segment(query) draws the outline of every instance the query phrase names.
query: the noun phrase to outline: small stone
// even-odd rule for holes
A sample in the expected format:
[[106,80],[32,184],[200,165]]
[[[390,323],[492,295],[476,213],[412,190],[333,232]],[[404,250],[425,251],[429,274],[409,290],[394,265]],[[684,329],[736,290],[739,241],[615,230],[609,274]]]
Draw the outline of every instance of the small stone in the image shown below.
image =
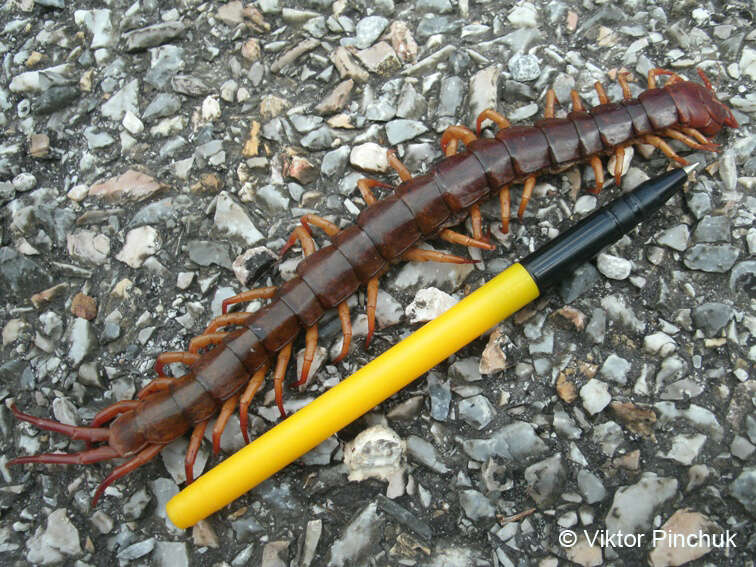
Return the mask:
[[597,269],[593,265],[586,263],[576,268],[562,280],[559,286],[560,296],[565,303],[572,303],[588,291],[600,280],[600,275]]
[[50,148],[50,138],[45,134],[31,134],[29,142],[29,147],[28,151],[30,156],[36,159],[42,159],[48,156]]
[[711,302],[700,305],[693,309],[692,314],[692,318],[695,328],[702,329],[708,337],[714,337],[729,321],[733,315],[733,309],[728,305],[716,302]]
[[315,107],[315,111],[321,114],[331,114],[340,110],[345,106],[348,101],[354,86],[354,82],[351,78],[341,82]]
[[78,317],[88,320],[91,320],[95,318],[97,313],[97,304],[95,299],[83,293],[79,292],[73,297],[71,308],[71,313]]
[[383,32],[389,24],[389,20],[381,16],[369,16],[359,21],[355,28],[355,44],[357,48],[362,49],[370,47]]
[[401,64],[393,48],[387,42],[383,41],[371,47],[356,52],[357,57],[367,69],[374,73],[383,75],[387,75],[396,69],[400,67]]
[[384,521],[377,511],[377,504],[374,502],[367,505],[349,524],[341,537],[335,540],[331,547],[329,566],[338,567],[344,567],[361,563],[361,561],[380,540],[382,536]]
[[675,461],[689,467],[698,456],[707,439],[705,435],[699,434],[680,434],[673,437],[671,447],[668,453],[664,454],[660,452],[657,453],[658,456]]
[[724,216],[705,216],[699,222],[692,236],[696,242],[729,242],[731,237],[731,232],[729,219]]
[[681,224],[663,231],[656,239],[659,244],[666,246],[678,251],[683,252],[687,249],[689,240],[689,231],[688,226],[684,224]]
[[250,246],[263,239],[263,236],[255,226],[243,208],[235,202],[227,192],[223,191],[217,197],[214,221],[217,228],[223,233],[233,237],[237,237],[243,240],[246,244]]
[[418,291],[412,303],[406,308],[405,312],[411,323],[425,322],[434,319],[449,309],[459,301],[450,295],[436,288],[426,288]]
[[626,259],[605,253],[600,253],[597,258],[597,266],[599,271],[604,275],[609,278],[617,280],[623,280],[628,278],[632,270],[632,263]]
[[580,395],[583,401],[583,407],[592,415],[599,413],[610,403],[612,398],[608,390],[608,386],[606,383],[596,379],[592,379],[580,389]]
[[605,361],[600,370],[602,376],[610,380],[623,385],[627,383],[627,375],[631,368],[631,363],[624,359],[614,354],[610,354]]
[[[663,533],[665,537],[659,538],[649,556],[649,562],[652,567],[669,567],[683,565],[702,557],[707,554],[713,549],[711,542],[717,540],[710,537],[721,533],[721,528],[704,515],[688,509],[679,509],[658,529]],[[696,545],[674,545],[681,541],[697,541]]]
[[416,461],[434,471],[441,474],[446,474],[450,469],[444,463],[439,460],[436,449],[432,444],[421,438],[411,434],[406,440],[407,452]]
[[121,121],[126,113],[130,111],[135,115],[139,113],[138,105],[139,83],[139,79],[133,79],[109,98],[101,107],[101,111],[102,115],[116,122]]
[[406,465],[405,460],[406,444],[394,431],[387,427],[379,424],[364,430],[344,447],[344,462],[349,472],[348,477],[350,481],[360,481],[370,478],[375,478],[389,482],[395,482],[396,476],[401,477]]
[[756,467],[745,467],[740,474],[730,485],[730,493],[744,508],[751,516],[756,517]]
[[394,50],[400,59],[404,62],[410,62],[416,59],[418,52],[418,46],[407,24],[404,21],[396,20],[391,23],[388,34],[388,37]]
[[507,17],[511,24],[519,28],[533,28],[537,26],[537,12],[535,6],[529,2],[523,2],[513,8]]
[[477,395],[461,400],[458,406],[460,418],[473,427],[479,430],[483,429],[492,421],[496,414],[495,408],[485,396],[481,395]]
[[122,249],[116,256],[116,259],[126,264],[135,269],[141,267],[145,260],[150,256],[154,255],[160,248],[161,244],[159,234],[152,226],[143,226],[132,230],[127,233],[126,240]]
[[185,27],[179,20],[172,22],[164,22],[133,30],[124,33],[122,37],[125,41],[125,47],[126,51],[136,51],[158,46],[167,43],[183,34]]
[[652,354],[655,354],[662,358],[665,358],[677,350],[677,346],[673,338],[662,332],[658,332],[644,337],[644,347],[646,351]]
[[488,498],[478,491],[470,489],[460,491],[459,496],[460,504],[466,516],[474,522],[482,520],[492,519],[495,514],[495,509]]
[[678,482],[675,478],[659,477],[654,472],[644,472],[637,484],[620,487],[615,491],[612,505],[605,518],[605,524],[609,534],[616,534],[620,532],[627,534],[636,534],[643,533],[651,529],[654,514],[658,508],[677,494]]
[[423,122],[413,120],[401,119],[396,119],[387,123],[386,128],[386,133],[390,144],[394,146],[411,139],[427,131],[428,129]]
[[89,196],[101,198],[113,203],[121,203],[129,201],[137,202],[143,200],[168,187],[168,186],[160,182],[148,175],[139,171],[130,169],[120,176],[112,178],[104,182],[97,183],[91,186],[89,190]]
[[600,479],[593,473],[585,469],[582,469],[578,472],[577,479],[579,489],[585,498],[588,504],[593,504],[602,501],[607,495],[606,489]]
[[539,508],[544,508],[549,506],[556,501],[566,480],[566,472],[560,453],[548,458],[527,467],[524,472],[524,477],[528,485],[528,492],[531,497]]
[[592,195],[582,195],[576,200],[574,208],[574,213],[578,215],[584,215],[592,211],[596,208],[598,201],[596,197]]
[[[499,69],[496,65],[492,65],[481,70],[471,77],[469,84],[469,102],[470,116],[475,120],[480,113],[487,109],[496,108],[497,104]],[[490,121],[483,121],[483,127],[490,123]]]
[[728,244],[715,245],[711,244],[696,244],[687,251],[684,258],[684,262],[685,266],[692,270],[698,270],[707,272],[720,273],[729,271],[735,263],[740,253],[740,249]]
[[316,180],[318,176],[318,170],[310,161],[303,157],[299,156],[293,156],[285,170],[285,175],[295,179],[304,185],[306,185]]
[[517,54],[509,60],[508,66],[514,80],[524,82],[536,80],[540,76],[541,70],[538,60],[534,55],[528,54]]
[[241,52],[242,57],[249,62],[252,63],[260,59],[261,55],[261,48],[259,40],[255,38],[250,38],[242,45]]
[[67,235],[67,249],[68,253],[71,257],[86,263],[101,265],[106,262],[110,251],[110,240],[105,234],[99,234],[89,230],[79,230]]
[[371,172],[381,173],[388,171],[388,160],[386,152],[386,148],[372,142],[368,142],[360,145],[354,146],[350,153],[350,162],[352,166]]

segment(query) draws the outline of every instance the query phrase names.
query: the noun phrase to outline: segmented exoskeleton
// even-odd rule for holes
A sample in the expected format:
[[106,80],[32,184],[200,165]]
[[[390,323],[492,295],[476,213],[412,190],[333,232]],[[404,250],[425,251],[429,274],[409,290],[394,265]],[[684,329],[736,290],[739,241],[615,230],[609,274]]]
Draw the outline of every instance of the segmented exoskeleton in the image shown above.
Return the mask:
[[[110,483],[153,458],[167,444],[193,428],[185,462],[188,482],[192,480],[192,467],[209,419],[220,413],[213,432],[214,451],[218,451],[220,436],[230,415],[239,406],[242,432],[248,442],[247,413],[251,401],[275,358],[274,380],[277,403],[283,416],[282,385],[295,338],[306,329],[304,364],[299,385],[306,381],[317,345],[317,322],[328,309],[338,309],[344,335],[339,361],[348,351],[351,335],[347,298],[363,285],[367,286],[368,344],[373,336],[379,276],[398,260],[470,262],[462,257],[416,248],[419,242],[434,236],[465,245],[494,249],[482,233],[478,203],[496,193],[501,200],[503,231],[508,227],[510,185],[525,183],[518,215],[523,213],[538,174],[560,171],[573,163],[589,162],[596,172],[596,192],[602,187],[601,155],[617,155],[616,180],[620,180],[624,148],[633,143],[651,143],[677,162],[686,163],[660,137],[676,138],[694,149],[715,150],[709,138],[724,126],[738,127],[729,109],[715,98],[712,87],[703,75],[704,85],[684,80],[671,73],[654,69],[649,75],[649,89],[633,100],[624,76],[619,77],[625,100],[610,104],[599,82],[596,86],[601,105],[586,111],[574,90],[572,94],[573,110],[564,118],[554,118],[555,92],[547,92],[545,118],[532,126],[510,127],[505,118],[492,110],[484,111],[477,120],[478,135],[483,121],[489,118],[501,127],[494,138],[479,138],[467,128],[452,125],[441,137],[447,156],[424,175],[413,178],[392,152],[389,159],[403,181],[388,198],[376,200],[371,189],[384,183],[365,179],[357,183],[367,205],[354,224],[342,230],[323,218],[307,214],[286,245],[284,251],[299,240],[306,257],[297,268],[297,276],[279,287],[250,290],[223,301],[223,314],[212,322],[203,335],[193,339],[187,352],[161,353],[155,367],[159,376],[132,400],[118,402],[98,412],[90,427],[75,427],[21,413],[13,406],[14,415],[39,427],[102,445],[74,454],[45,454],[15,458],[8,463],[91,463],[107,459],[133,457],[113,470],[95,491],[94,503]],[[273,299],[268,305],[253,313],[227,313],[228,306],[257,298]],[[332,244],[317,250],[307,227],[315,224],[329,235]],[[187,374],[177,379],[163,375],[163,365],[180,361],[190,366]],[[460,222],[468,213],[472,216],[473,238],[453,232],[446,227]],[[657,74],[673,75],[663,88],[655,88]],[[467,148],[456,154],[458,141]]]

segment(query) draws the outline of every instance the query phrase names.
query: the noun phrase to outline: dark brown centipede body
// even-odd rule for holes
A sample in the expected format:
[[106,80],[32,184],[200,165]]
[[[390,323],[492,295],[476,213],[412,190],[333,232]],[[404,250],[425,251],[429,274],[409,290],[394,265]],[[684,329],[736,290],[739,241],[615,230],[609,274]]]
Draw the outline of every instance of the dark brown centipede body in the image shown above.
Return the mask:
[[[138,394],[138,400],[119,402],[100,411],[91,427],[74,427],[14,411],[15,415],[40,427],[103,445],[76,454],[23,456],[8,463],[88,463],[112,458],[133,457],[110,474],[95,492],[95,501],[109,484],[154,457],[163,446],[194,428],[186,463],[188,479],[207,421],[220,412],[213,436],[215,450],[229,414],[239,406],[243,433],[247,436],[247,407],[270,365],[278,358],[275,374],[277,400],[282,412],[281,384],[295,338],[307,328],[305,362],[317,343],[317,322],[327,310],[338,307],[346,335],[341,357],[345,354],[351,334],[345,300],[363,285],[368,285],[369,340],[372,335],[377,279],[391,264],[403,258],[466,262],[455,256],[429,256],[415,247],[419,242],[437,235],[484,248],[490,246],[479,233],[472,239],[446,230],[495,193],[506,203],[505,227],[508,220],[509,187],[515,183],[525,183],[521,214],[537,175],[559,171],[571,164],[587,162],[595,166],[598,156],[617,153],[619,159],[624,147],[639,142],[655,144],[674,160],[684,161],[659,139],[672,136],[698,149],[715,149],[705,137],[715,135],[723,126],[738,127],[728,108],[716,99],[707,80],[705,86],[673,77],[664,88],[651,88],[633,100],[624,82],[625,100],[587,109],[573,96],[573,110],[564,118],[553,117],[553,93],[544,118],[531,126],[509,126],[504,118],[489,110],[478,119],[492,118],[502,127],[493,138],[478,138],[464,127],[450,127],[441,139],[444,148],[462,141],[467,149],[438,161],[428,174],[410,178],[399,163],[397,167],[404,180],[388,198],[375,201],[369,183],[360,186],[368,204],[352,225],[342,230],[315,216],[308,220],[328,232],[332,244],[315,251],[304,219],[287,246],[300,239],[306,256],[297,269],[297,276],[277,289],[251,290],[224,302],[224,314],[213,322],[206,333],[194,339],[188,352],[161,354],[155,367],[160,376]],[[264,297],[273,301],[255,313],[225,313],[228,304]],[[185,362],[191,367],[185,376],[174,379],[161,374],[165,362]],[[226,326],[234,327],[226,333],[214,332]],[[303,370],[301,384],[308,376]]]

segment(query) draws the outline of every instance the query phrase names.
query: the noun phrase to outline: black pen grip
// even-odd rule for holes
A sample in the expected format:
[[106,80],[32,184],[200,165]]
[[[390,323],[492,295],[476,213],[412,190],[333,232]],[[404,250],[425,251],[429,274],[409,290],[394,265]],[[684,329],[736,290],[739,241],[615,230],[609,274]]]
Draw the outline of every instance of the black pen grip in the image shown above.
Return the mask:
[[676,169],[643,183],[631,192],[617,199],[593,213],[524,259],[521,263],[534,279],[540,291],[560,280],[573,268],[591,259],[607,246],[617,241],[641,222],[661,208],[673,194],[677,192],[687,179],[687,173],[682,169]]

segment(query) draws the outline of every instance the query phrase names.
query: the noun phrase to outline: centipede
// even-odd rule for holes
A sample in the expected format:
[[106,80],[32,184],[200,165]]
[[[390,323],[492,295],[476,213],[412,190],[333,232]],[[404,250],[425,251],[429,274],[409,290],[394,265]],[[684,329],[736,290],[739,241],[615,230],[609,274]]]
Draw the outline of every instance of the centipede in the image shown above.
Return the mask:
[[[595,174],[594,194],[600,191],[604,182],[602,157],[617,156],[613,176],[619,186],[625,149],[634,144],[650,144],[681,165],[687,164],[664,139],[674,139],[695,150],[716,151],[718,146],[710,139],[726,127],[739,127],[730,109],[718,99],[708,78],[699,70],[703,84],[685,79],[670,71],[653,68],[648,75],[648,89],[633,99],[625,74],[618,77],[624,99],[611,103],[600,83],[595,84],[600,104],[587,109],[574,89],[571,94],[572,110],[564,117],[555,117],[556,93],[550,88],[545,95],[544,118],[529,126],[512,126],[503,115],[490,108],[476,118],[476,132],[464,126],[450,126],[440,138],[445,157],[433,165],[428,173],[413,177],[394,152],[389,151],[388,160],[402,181],[396,188],[374,179],[361,179],[357,185],[366,204],[354,223],[342,229],[324,218],[312,214],[304,215],[281,251],[282,255],[298,242],[305,256],[296,269],[296,276],[280,286],[251,289],[223,301],[222,314],[211,322],[202,335],[193,338],[185,352],[165,352],[156,357],[155,378],[136,395],[136,399],[116,402],[98,412],[89,426],[75,426],[23,413],[14,404],[10,408],[17,419],[86,443],[88,448],[76,453],[47,453],[17,457],[6,463],[88,464],[115,459],[127,459],[110,472],[94,491],[93,506],[112,483],[154,458],[168,444],[192,430],[185,460],[187,482],[192,482],[194,464],[209,421],[218,415],[212,432],[213,452],[219,452],[220,438],[232,413],[238,409],[243,438],[249,443],[249,406],[271,369],[277,406],[284,418],[283,385],[295,340],[304,332],[304,361],[296,386],[307,382],[318,344],[318,322],[328,310],[337,310],[343,334],[342,349],[333,362],[340,362],[348,352],[352,337],[348,298],[364,285],[366,289],[367,347],[374,336],[379,279],[398,261],[469,263],[474,261],[454,254],[418,248],[419,242],[435,237],[460,245],[488,250],[496,249],[482,230],[481,202],[493,196],[500,200],[502,231],[509,231],[511,186],[523,184],[518,216],[522,217],[539,176],[561,172],[576,164],[590,164]],[[271,301],[255,312],[230,312],[229,307],[257,299]],[[182,377],[166,375],[165,365],[179,362],[189,368]],[[317,249],[311,227],[322,229],[331,243]],[[483,123],[489,119],[499,128],[494,137],[480,137]],[[448,228],[462,222],[469,216],[472,237]],[[392,189],[391,195],[379,200],[372,191],[379,186]],[[668,76],[664,86],[657,86],[657,77]]]

